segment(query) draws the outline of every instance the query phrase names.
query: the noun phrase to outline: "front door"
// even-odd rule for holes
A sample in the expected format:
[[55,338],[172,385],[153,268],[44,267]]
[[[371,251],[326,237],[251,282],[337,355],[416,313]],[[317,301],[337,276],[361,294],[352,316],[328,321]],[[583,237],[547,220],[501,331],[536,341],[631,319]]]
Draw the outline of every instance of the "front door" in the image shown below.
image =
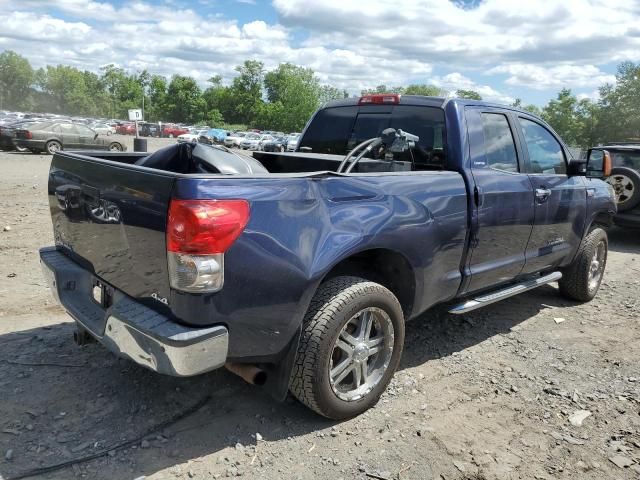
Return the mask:
[[533,193],[530,180],[524,169],[523,155],[516,140],[514,118],[500,111],[484,108],[467,108],[466,112],[470,150],[471,169],[475,185],[474,197],[475,209],[472,220],[471,252],[467,267],[471,279],[464,289],[467,294],[511,281],[521,273],[525,263],[525,250],[532,230],[534,215]]
[[522,273],[529,273],[556,268],[572,258],[580,245],[586,220],[586,188],[584,176],[567,176],[567,156],[561,144],[551,131],[534,119],[520,116],[518,120],[522,143],[526,146],[527,170],[534,190],[535,206],[535,218],[533,230],[527,247],[525,268]]

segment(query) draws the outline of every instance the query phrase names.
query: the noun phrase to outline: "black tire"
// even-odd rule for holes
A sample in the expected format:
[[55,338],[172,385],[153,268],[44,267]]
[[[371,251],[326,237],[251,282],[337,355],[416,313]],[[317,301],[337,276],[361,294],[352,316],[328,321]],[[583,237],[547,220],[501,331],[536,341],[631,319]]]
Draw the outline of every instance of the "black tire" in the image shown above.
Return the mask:
[[279,151],[282,152],[280,153],[285,152],[285,148],[282,144],[279,149]]
[[[312,300],[303,322],[303,328],[295,362],[290,378],[289,387],[293,395],[305,405],[319,414],[328,418],[339,420],[353,417],[367,410],[375,404],[388,385],[398,366],[402,353],[405,332],[402,308],[393,293],[381,285],[358,277],[342,276],[331,279],[320,285]],[[367,393],[356,399],[348,401],[339,398],[331,386],[329,375],[330,362],[336,340],[342,329],[358,312],[371,307],[380,309],[389,316],[393,327],[393,348],[389,362],[377,384]]]
[[51,140],[46,143],[45,147],[46,151],[50,154],[53,154],[63,149],[61,143],[55,140]]
[[109,150],[112,151],[123,151],[123,148],[121,144],[117,142],[114,142],[109,145]]
[[[605,270],[608,251],[608,239],[607,234],[602,228],[594,228],[587,234],[579,248],[577,255],[571,264],[563,270],[563,278],[559,281],[560,293],[566,298],[582,302],[587,302],[593,299],[597,293],[603,278]],[[594,258],[597,250],[601,244],[604,246],[604,254],[598,265],[599,271],[599,275],[596,281],[591,281],[591,276]]]
[[611,174],[606,181],[613,186],[616,196],[616,201],[617,207],[620,212],[631,210],[640,204],[640,172],[628,167],[616,167],[612,169]]

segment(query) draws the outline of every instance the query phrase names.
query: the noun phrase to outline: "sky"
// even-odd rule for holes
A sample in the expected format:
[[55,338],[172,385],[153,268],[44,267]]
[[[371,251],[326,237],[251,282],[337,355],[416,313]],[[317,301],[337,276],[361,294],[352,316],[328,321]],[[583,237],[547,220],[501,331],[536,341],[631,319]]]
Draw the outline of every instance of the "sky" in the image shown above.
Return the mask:
[[207,79],[219,73],[228,83],[235,74],[234,67],[247,59],[261,60],[269,70],[284,62],[312,68],[322,81],[354,93],[381,84],[392,86],[419,83],[433,84],[447,90],[474,89],[487,100],[509,103],[520,97],[524,103],[543,105],[565,86],[581,97],[597,98],[598,86],[615,82],[616,65],[623,61],[640,62],[640,0],[529,0],[270,0],[0,0],[0,51],[10,49],[28,58],[34,68],[50,64],[67,64],[97,72],[101,66],[113,63],[132,71],[144,70],[169,76],[175,74],[194,76],[204,88]]

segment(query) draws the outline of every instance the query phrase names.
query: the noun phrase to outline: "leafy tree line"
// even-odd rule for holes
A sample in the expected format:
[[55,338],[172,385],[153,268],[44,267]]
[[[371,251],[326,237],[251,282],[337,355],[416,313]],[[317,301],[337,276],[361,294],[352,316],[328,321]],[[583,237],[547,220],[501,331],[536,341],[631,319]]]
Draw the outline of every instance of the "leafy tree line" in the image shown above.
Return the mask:
[[128,109],[142,107],[144,98],[145,118],[150,121],[204,123],[214,126],[237,124],[288,131],[300,130],[311,115],[321,103],[334,99],[348,97],[347,92],[331,86],[322,84],[312,70],[286,63],[269,72],[265,70],[263,63],[251,59],[236,67],[238,74],[229,85],[223,85],[221,75],[211,76],[208,88],[202,89],[193,77],[176,75],[169,78],[147,72],[130,73],[113,65],[102,67],[99,74],[63,65],[33,69],[28,60],[12,51],[4,51],[0,56],[0,109],[55,113],[79,116],[126,118]]
[[[128,108],[141,108],[144,98],[145,118],[150,121],[205,123],[213,126],[228,125],[244,125],[288,131],[300,130],[317,107],[326,101],[349,96],[346,91],[322,83],[311,69],[285,63],[268,72],[261,61],[249,60],[236,67],[237,75],[228,86],[224,84],[220,75],[209,77],[207,88],[202,89],[193,77],[176,75],[169,78],[147,72],[130,73],[113,65],[107,65],[97,73],[62,65],[33,69],[27,59],[12,51],[5,51],[0,54],[0,109],[60,113],[71,115],[116,118],[126,118]],[[605,84],[599,88],[599,100],[579,99],[568,89],[563,89],[542,108],[535,105],[525,105],[518,99],[512,104],[540,116],[550,124],[569,145],[583,148],[603,142],[640,140],[640,64],[625,62],[618,66],[615,85]],[[361,93],[398,93],[408,95],[445,96],[448,92],[436,86],[424,84],[412,84],[404,86],[379,85]],[[481,100],[481,94],[472,90],[456,90],[455,96]]]

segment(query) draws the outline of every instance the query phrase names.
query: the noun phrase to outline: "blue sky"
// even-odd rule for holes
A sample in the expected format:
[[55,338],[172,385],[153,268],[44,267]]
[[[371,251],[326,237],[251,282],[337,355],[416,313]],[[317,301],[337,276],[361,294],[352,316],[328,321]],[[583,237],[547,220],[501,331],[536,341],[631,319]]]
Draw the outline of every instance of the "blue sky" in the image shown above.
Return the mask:
[[509,0],[370,0],[365,3],[359,0],[192,0],[0,0],[0,8],[4,14],[0,29],[0,50],[11,49],[27,57],[34,66],[63,63],[95,71],[111,62],[133,71],[144,69],[166,75],[181,74],[194,76],[203,86],[211,75],[220,74],[228,82],[235,76],[234,67],[246,59],[259,59],[270,69],[285,61],[314,69],[321,80],[357,94],[361,89],[381,84],[392,86],[413,83],[431,83],[451,92],[461,88],[478,90],[485,99],[508,103],[516,98],[542,106],[562,88],[570,88],[581,97],[597,98],[598,86],[615,80],[616,65],[623,61],[640,62],[640,2],[629,0],[583,0],[516,2]]

